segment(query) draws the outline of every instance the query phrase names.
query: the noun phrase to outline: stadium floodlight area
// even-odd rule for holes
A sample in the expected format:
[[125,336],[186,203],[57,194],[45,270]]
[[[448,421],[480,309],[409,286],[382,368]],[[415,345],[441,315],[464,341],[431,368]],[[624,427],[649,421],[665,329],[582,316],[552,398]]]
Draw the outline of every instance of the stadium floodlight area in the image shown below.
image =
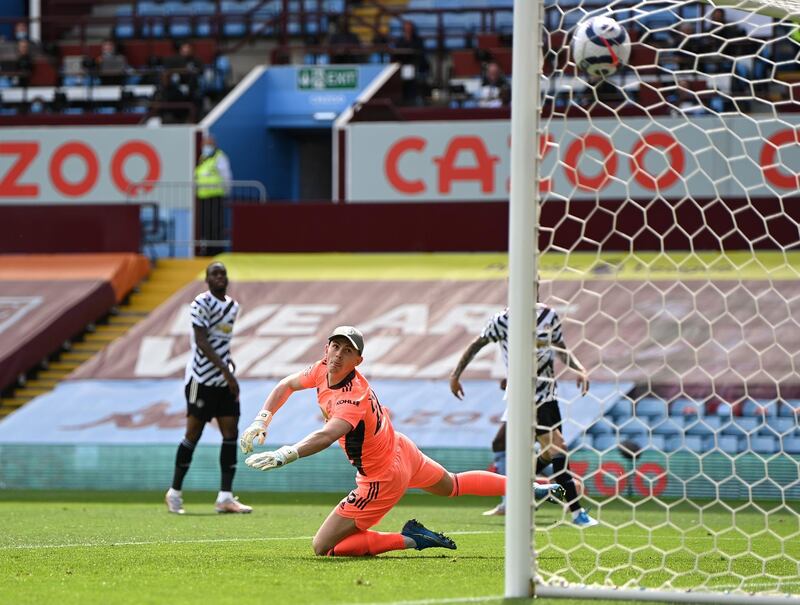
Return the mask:
[[[706,3],[694,1],[515,1],[510,233],[509,496],[507,526],[506,595],[585,598],[709,603],[798,602],[800,591],[800,159],[800,2],[787,0]],[[589,420],[566,419],[571,470],[583,486],[583,501],[601,526],[585,529],[571,527],[569,510],[541,504],[535,511],[526,487],[533,478],[530,414],[533,343],[531,337],[536,274],[542,299],[562,315],[565,338],[595,381],[629,385],[615,402],[593,400],[598,413]],[[625,29],[630,39],[606,42],[593,34],[582,38],[607,47],[612,74],[594,79],[572,62],[571,36],[578,25],[595,16],[610,17]],[[631,44],[625,53],[614,52],[616,44]]]

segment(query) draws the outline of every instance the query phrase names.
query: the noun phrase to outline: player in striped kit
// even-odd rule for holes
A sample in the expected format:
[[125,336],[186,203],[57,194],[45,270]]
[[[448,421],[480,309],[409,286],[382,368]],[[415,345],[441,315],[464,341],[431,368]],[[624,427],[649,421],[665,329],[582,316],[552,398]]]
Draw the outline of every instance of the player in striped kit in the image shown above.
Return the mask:
[[223,438],[220,452],[221,486],[215,505],[217,513],[251,513],[252,508],[241,503],[231,494],[237,459],[236,445],[238,434],[238,421],[240,414],[239,389],[230,352],[234,322],[239,311],[239,304],[226,293],[229,283],[226,267],[220,262],[212,262],[206,269],[207,291],[197,296],[190,305],[192,326],[191,355],[185,371],[187,411],[187,422],[185,436],[178,448],[172,485],[165,498],[169,513],[183,514],[182,483],[191,463],[194,450],[201,436],[206,423],[216,419]]
[[[536,388],[537,414],[535,432],[541,449],[537,459],[536,470],[537,477],[549,464],[553,466],[553,479],[563,487],[565,498],[573,515],[573,523],[580,527],[590,527],[598,524],[581,505],[575,482],[568,470],[566,447],[561,430],[562,419],[556,396],[556,385],[554,364],[556,355],[577,374],[577,384],[584,396],[589,390],[588,374],[580,362],[568,349],[564,341],[560,320],[556,312],[542,303],[536,303],[537,319],[536,326],[538,378]],[[492,317],[484,327],[480,335],[469,344],[450,376],[450,387],[453,394],[461,400],[465,394],[460,381],[460,376],[477,353],[490,342],[498,342],[507,371],[508,365],[509,310],[507,308]],[[493,443],[496,467],[501,474],[505,474],[505,444],[506,412],[503,413],[501,426]],[[498,506],[483,514],[490,515],[505,515],[505,505],[502,501]]]

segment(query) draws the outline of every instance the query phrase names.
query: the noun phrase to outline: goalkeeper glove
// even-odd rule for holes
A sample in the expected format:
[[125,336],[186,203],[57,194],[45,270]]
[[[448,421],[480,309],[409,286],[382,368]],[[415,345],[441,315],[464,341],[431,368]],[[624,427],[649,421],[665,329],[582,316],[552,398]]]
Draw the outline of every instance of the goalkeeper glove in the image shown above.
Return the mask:
[[299,455],[296,449],[291,446],[283,446],[275,451],[270,451],[252,455],[245,459],[245,463],[254,469],[266,471],[283,466],[298,459]]
[[263,445],[267,434],[267,430],[272,418],[272,413],[266,410],[262,410],[248,428],[242,434],[239,442],[242,453],[250,453],[253,449],[253,442],[257,437],[259,445]]

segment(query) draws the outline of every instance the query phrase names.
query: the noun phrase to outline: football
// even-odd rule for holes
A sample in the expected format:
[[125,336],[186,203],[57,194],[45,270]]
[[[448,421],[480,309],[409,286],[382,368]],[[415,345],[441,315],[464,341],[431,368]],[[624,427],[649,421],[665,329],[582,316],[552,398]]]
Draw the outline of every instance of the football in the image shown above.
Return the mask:
[[596,16],[581,22],[576,26],[572,41],[572,58],[579,69],[594,78],[604,78],[617,72],[630,59],[631,47],[630,38],[625,28],[612,18],[604,16]]

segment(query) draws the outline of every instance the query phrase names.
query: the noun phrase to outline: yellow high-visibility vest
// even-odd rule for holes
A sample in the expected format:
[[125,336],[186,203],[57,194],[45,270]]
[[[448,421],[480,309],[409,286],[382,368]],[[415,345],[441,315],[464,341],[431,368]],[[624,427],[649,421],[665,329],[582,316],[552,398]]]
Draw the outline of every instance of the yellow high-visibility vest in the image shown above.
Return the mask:
[[221,197],[225,195],[224,181],[222,176],[216,166],[217,154],[222,153],[217,149],[215,153],[201,161],[195,169],[195,180],[197,195],[198,199],[205,199],[215,197]]

